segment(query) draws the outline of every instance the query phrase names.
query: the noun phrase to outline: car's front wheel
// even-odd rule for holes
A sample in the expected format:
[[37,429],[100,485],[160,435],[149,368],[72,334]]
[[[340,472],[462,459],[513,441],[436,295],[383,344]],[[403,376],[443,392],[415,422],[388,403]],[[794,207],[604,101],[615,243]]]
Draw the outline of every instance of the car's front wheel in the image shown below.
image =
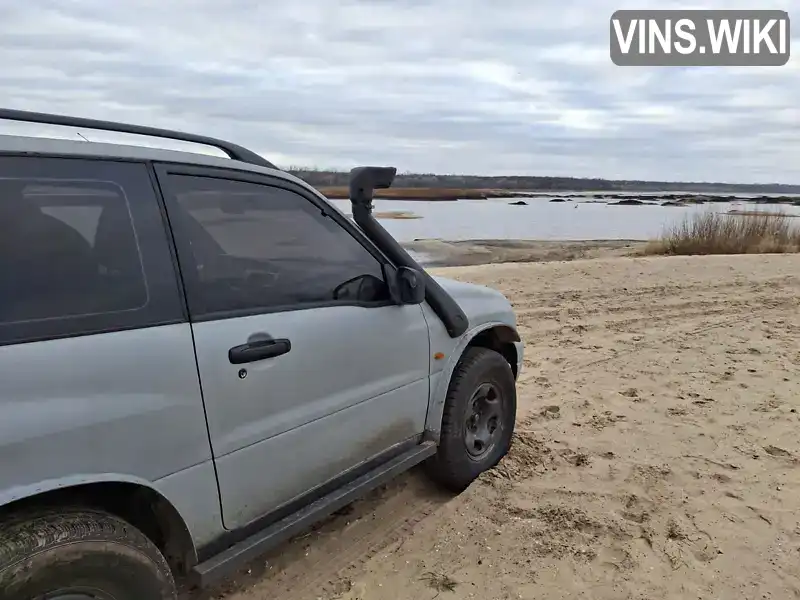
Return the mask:
[[174,581],[168,564],[153,543],[137,529],[123,520],[105,513],[87,510],[72,510],[60,513],[51,511],[22,517],[13,517],[0,523],[0,600],[174,600],[176,593]]
[[483,472],[495,466],[507,453],[511,445],[516,415],[516,392],[514,376],[509,364],[503,356],[494,350],[478,347],[467,349],[457,364],[450,381],[444,408],[440,441],[437,453],[427,464],[429,474],[437,481],[454,492],[462,491]]

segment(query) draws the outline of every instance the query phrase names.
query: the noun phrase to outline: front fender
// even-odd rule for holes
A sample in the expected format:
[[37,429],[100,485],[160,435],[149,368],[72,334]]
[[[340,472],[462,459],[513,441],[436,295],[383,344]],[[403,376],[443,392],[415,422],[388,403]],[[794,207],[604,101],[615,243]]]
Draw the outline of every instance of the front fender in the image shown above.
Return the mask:
[[426,421],[425,439],[438,442],[441,434],[441,425],[447,391],[455,368],[464,352],[470,344],[482,332],[495,328],[500,328],[514,332],[515,339],[507,340],[514,344],[517,354],[517,373],[521,366],[522,360],[522,345],[517,334],[507,323],[499,321],[489,321],[481,324],[467,331],[453,348],[450,353],[448,361],[442,369],[431,378],[431,393]]

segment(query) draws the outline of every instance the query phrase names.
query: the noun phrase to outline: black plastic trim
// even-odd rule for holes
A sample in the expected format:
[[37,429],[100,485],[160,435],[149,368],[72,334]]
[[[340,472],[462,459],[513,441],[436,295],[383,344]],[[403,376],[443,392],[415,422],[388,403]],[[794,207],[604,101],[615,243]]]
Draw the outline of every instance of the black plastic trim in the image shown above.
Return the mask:
[[186,294],[186,289],[179,263],[177,253],[176,243],[166,206],[164,195],[159,183],[155,169],[151,161],[146,161],[148,172],[159,207],[165,232],[169,243],[169,250],[175,274],[176,280],[180,290],[181,307],[183,316],[185,322],[189,322],[190,316]]
[[489,331],[496,336],[499,342],[504,343],[520,342],[521,340],[519,332],[510,326],[506,325],[497,325],[485,331]]
[[193,316],[191,320],[194,323],[249,317],[249,316],[282,313],[303,310],[338,307],[354,307],[371,309],[397,305],[393,300],[385,300],[373,302],[343,301],[331,301],[311,302],[302,304],[278,305],[226,311],[215,311]]
[[346,485],[399,455],[412,449],[422,441],[418,435],[395,445],[327,482],[285,505],[258,518],[242,527],[231,530],[198,549],[198,563],[206,561],[225,550],[271,525],[299,511],[323,497]]
[[419,443],[399,445],[388,459],[384,455],[383,460],[378,466],[373,461],[318,489],[302,499],[244,528],[231,533],[199,551],[200,562],[191,571],[192,582],[200,586],[206,586],[228,575],[247,562],[276,547],[325,517],[333,513],[361,497],[367,492],[387,482],[433,455],[437,448],[434,442]]
[[95,119],[11,109],[0,109],[0,120],[6,120],[100,130],[139,135],[189,142],[214,147],[226,153],[231,159],[259,166],[277,169],[275,165],[254,152],[236,144],[212,137],[159,128]]

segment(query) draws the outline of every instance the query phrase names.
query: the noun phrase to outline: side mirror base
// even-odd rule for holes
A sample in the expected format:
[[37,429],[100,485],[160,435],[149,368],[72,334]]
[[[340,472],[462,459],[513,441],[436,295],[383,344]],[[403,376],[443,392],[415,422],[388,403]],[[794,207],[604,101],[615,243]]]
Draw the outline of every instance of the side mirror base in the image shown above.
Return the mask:
[[425,278],[423,273],[413,268],[403,266],[397,269],[396,280],[401,304],[418,305],[425,301]]

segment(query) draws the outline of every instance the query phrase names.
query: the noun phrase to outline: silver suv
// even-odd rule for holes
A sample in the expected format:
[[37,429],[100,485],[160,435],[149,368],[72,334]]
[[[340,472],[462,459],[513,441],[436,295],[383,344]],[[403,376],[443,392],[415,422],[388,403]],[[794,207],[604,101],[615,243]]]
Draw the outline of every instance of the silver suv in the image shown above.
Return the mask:
[[510,448],[516,410],[515,380],[521,368],[523,350],[510,303],[496,290],[429,276],[371,215],[373,189],[391,186],[394,168],[360,167],[351,172],[352,221],[307,184],[246,149],[221,140],[172,131],[47,114],[0,109],[0,119],[154,136],[217,147],[230,158],[133,146],[0,135],[0,596],[1,600],[164,600],[176,598],[176,578],[205,586],[420,462],[434,479],[457,493],[498,462]]

